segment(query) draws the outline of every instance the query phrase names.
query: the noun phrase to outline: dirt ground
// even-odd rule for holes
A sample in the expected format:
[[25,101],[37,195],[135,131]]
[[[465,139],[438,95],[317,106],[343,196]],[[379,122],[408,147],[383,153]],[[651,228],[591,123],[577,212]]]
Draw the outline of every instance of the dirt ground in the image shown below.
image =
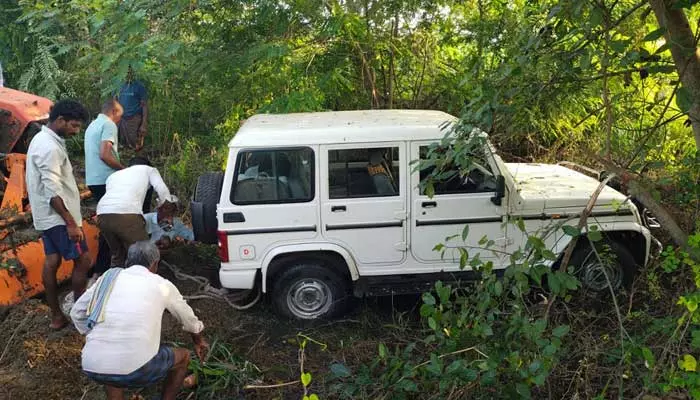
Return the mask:
[[[189,302],[206,327],[205,336],[210,343],[231,352],[226,361],[218,364],[219,370],[223,367],[232,378],[228,382],[203,380],[196,390],[181,392],[180,399],[301,399],[303,391],[300,383],[270,388],[259,387],[293,382],[299,379],[299,356],[298,333],[312,339],[305,351],[305,370],[313,375],[312,390],[323,398],[331,398],[324,380],[332,363],[341,362],[350,367],[376,356],[378,341],[393,343],[404,340],[409,326],[414,326],[417,320],[418,296],[357,301],[349,314],[339,320],[302,323],[283,320],[273,314],[268,302],[263,300],[250,310],[236,311],[219,301],[204,299]],[[48,310],[41,299],[32,299],[22,304],[0,311],[0,399],[105,399],[103,389],[83,376],[80,370],[80,355],[84,340],[72,326],[57,332],[49,332]],[[163,255],[163,259],[187,272],[215,278],[217,263],[214,249],[201,246],[184,246]],[[162,341],[191,348],[190,338],[166,311],[163,320]],[[174,282],[186,296],[198,289],[193,282],[177,280],[162,266],[160,273]],[[129,393],[132,399],[157,399],[157,387]]]

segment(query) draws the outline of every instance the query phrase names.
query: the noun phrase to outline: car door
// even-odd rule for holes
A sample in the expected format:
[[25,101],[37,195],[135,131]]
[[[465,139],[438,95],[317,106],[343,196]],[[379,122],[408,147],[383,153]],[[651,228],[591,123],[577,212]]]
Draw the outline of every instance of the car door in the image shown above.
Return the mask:
[[383,143],[377,144],[326,145],[320,147],[321,163],[321,188],[322,204],[321,209],[322,233],[325,239],[338,244],[348,249],[357,261],[360,269],[372,265],[393,265],[402,263],[405,258],[407,249],[406,240],[406,166],[401,162],[406,156],[405,143]]
[[[475,183],[455,171],[450,180],[435,183],[433,198],[429,197],[418,183],[429,174],[432,167],[417,166],[411,173],[411,253],[418,263],[439,265],[440,270],[458,270],[461,253],[458,248],[466,249],[470,259],[478,254],[481,260],[494,262],[496,268],[505,262],[505,240],[504,210],[502,206],[494,204],[492,200],[496,193],[496,182],[495,163],[489,161],[484,153],[475,157],[482,170],[483,181]],[[413,160],[424,159],[432,142],[413,142],[410,147],[410,155]],[[462,241],[462,236],[465,226],[469,226],[466,238]],[[435,249],[440,244],[445,247]],[[488,241],[494,242],[489,246]]]
[[224,187],[231,187],[230,193],[223,193],[219,208],[220,215],[219,230],[227,232],[230,263],[239,267],[247,263],[259,265],[266,252],[279,243],[285,243],[312,241],[318,237],[318,198],[315,180],[316,172],[315,152],[312,147],[300,147],[261,149],[242,149],[230,155],[229,165],[235,165],[235,169],[227,174]]

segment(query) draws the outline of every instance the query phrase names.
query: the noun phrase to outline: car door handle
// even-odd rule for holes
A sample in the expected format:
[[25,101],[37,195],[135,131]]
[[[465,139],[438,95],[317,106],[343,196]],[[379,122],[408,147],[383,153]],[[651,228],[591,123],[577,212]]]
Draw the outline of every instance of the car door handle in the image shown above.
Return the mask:
[[437,203],[434,201],[429,201],[425,202],[422,202],[421,206],[424,208],[432,208],[437,207]]
[[331,212],[345,212],[346,210],[346,206],[342,205],[343,206],[332,206],[331,208]]
[[228,213],[224,213],[223,216],[224,223],[240,223],[245,222],[245,218],[243,214],[240,212],[230,212]]

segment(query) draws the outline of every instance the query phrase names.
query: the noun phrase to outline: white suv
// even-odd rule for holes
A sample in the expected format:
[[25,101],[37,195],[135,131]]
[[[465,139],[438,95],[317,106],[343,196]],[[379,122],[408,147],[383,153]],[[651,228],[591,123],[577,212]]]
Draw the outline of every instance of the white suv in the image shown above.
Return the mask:
[[[560,256],[570,239],[559,227],[564,219],[572,226],[600,182],[595,179],[560,165],[504,163],[487,142],[477,156],[480,169],[444,185],[437,185],[431,198],[418,185],[426,170],[417,171],[412,161],[424,158],[429,145],[443,140],[445,128],[458,120],[444,112],[416,110],[373,110],[254,116],[247,120],[230,142],[226,173],[209,173],[200,177],[192,204],[193,225],[198,241],[218,243],[221,262],[219,275],[222,287],[233,289],[250,289],[260,283],[263,292],[271,292],[274,308],[283,315],[301,319],[328,317],[340,313],[350,295],[360,296],[423,291],[437,280],[463,279],[471,271],[459,269],[459,251],[451,251],[449,241],[443,255],[433,248],[469,225],[471,230],[465,241],[454,245],[468,248],[472,257],[484,236],[494,241],[493,247],[480,253],[482,261],[492,261],[495,268],[507,268],[510,254],[524,245],[527,235],[506,221],[522,217],[527,232],[540,232],[555,226],[544,240],[547,246]],[[647,263],[652,238],[648,229],[643,225],[636,207],[617,191],[607,186],[599,195],[591,217],[617,253],[616,266],[598,264],[589,246],[578,246],[571,261],[584,271],[580,278],[584,286],[595,291],[609,290],[598,271],[604,267],[615,290],[629,282],[637,268]]]

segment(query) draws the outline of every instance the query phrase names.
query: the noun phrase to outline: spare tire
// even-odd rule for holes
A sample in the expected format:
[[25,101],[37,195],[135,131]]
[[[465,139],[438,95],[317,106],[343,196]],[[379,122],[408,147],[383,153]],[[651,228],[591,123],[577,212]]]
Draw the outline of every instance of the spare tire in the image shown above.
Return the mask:
[[199,177],[196,186],[193,200],[191,206],[193,231],[196,241],[208,244],[217,244],[217,231],[218,225],[216,211],[217,205],[220,198],[224,176],[223,172],[207,172]]

